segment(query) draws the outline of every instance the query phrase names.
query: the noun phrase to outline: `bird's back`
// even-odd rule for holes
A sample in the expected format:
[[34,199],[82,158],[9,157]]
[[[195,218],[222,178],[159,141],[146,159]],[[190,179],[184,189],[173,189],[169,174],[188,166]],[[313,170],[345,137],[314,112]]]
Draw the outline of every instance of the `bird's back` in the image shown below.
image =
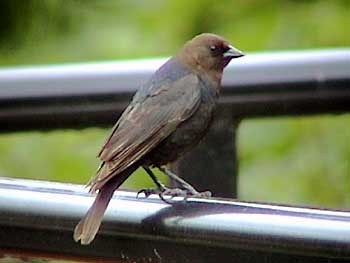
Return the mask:
[[103,165],[96,175],[91,181],[91,190],[96,191],[114,176],[117,176],[135,162],[140,163],[143,159],[145,164],[149,163],[149,153],[174,132],[180,124],[184,122],[194,114],[201,103],[201,81],[198,75],[197,75],[174,58],[171,58],[158,70],[154,74],[149,81],[138,90],[129,106],[125,110],[115,126],[111,134],[99,154],[100,159],[103,161]]
[[[212,122],[216,106],[217,97],[217,93],[215,92],[215,88],[211,82],[198,76],[199,80],[197,87],[199,89],[200,101],[199,105],[191,117],[179,124],[176,129],[155,148],[147,157],[154,166],[159,166],[176,161],[178,158],[198,144],[208,131]],[[186,85],[182,88],[186,89]]]
[[157,92],[162,86],[170,84],[175,82],[192,73],[192,71],[185,66],[179,61],[174,57],[172,57],[163,64],[151,77],[145,84],[141,86],[134,96],[132,102],[132,103],[136,103],[144,100],[147,96],[151,96]]

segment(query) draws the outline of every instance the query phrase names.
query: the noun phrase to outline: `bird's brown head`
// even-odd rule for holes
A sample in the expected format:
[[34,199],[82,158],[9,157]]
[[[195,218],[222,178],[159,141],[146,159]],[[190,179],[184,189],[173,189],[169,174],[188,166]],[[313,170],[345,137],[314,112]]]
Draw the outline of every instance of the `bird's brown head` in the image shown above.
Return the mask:
[[242,52],[230,45],[228,41],[218,35],[207,33],[202,34],[198,35],[191,40],[186,43],[182,49],[178,52],[177,56],[180,60],[193,69],[199,72],[209,74],[210,77],[217,81],[221,81],[222,72],[225,67],[232,59],[244,56]]

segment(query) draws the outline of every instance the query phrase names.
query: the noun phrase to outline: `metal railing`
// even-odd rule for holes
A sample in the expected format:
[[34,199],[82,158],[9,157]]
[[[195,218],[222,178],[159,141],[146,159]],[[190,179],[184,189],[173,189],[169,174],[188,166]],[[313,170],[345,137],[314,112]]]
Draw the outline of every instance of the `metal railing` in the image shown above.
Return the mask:
[[[113,124],[136,90],[165,60],[161,59],[143,60],[119,62],[54,66],[46,66],[0,69],[0,123],[2,132],[33,129],[42,129],[73,128]],[[220,102],[231,110],[230,114],[240,118],[260,116],[340,112],[349,111],[350,49],[333,50],[271,53],[248,55],[242,59],[232,62],[225,71]]]
[[6,254],[26,256],[44,256],[48,258],[58,258],[87,261],[142,262],[277,262],[334,262],[338,260],[350,258],[350,212],[334,211],[240,202],[227,199],[215,199],[211,200],[191,199],[184,202],[177,198],[172,205],[164,203],[156,197],[147,199],[137,199],[134,192],[118,191],[111,202],[100,231],[92,245],[82,246],[72,240],[72,231],[75,225],[84,214],[93,200],[82,186],[24,180],[12,180],[0,179],[0,254]]
[[[129,260],[139,262],[225,262],[234,259],[238,262],[259,262],[264,261],[294,262],[298,260],[310,262],[325,262],[330,259],[350,259],[349,212],[322,210],[237,202],[216,199],[206,200],[192,200],[188,203],[178,202],[171,207],[154,198],[147,200],[135,199],[134,193],[118,192],[109,209],[100,235],[91,247],[82,247],[72,241],[73,227],[86,210],[91,201],[81,187],[36,182],[0,180],[0,253],[58,256],[77,259]],[[249,55],[229,66],[224,75],[222,93],[215,123],[205,141],[176,165],[177,172],[202,190],[211,189],[215,196],[232,197],[236,196],[236,179],[237,169],[235,140],[236,130],[241,120],[249,117],[350,112],[350,49],[272,53]],[[140,84],[146,80],[165,60],[150,60],[56,66],[0,69],[0,132],[43,130],[112,125]]]

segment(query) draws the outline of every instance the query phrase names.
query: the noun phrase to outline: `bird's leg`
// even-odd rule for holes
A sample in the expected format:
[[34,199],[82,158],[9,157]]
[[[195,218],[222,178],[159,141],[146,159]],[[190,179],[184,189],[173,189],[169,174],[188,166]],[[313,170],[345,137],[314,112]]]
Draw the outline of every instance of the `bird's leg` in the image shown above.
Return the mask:
[[142,193],[144,194],[146,198],[152,194],[158,194],[162,200],[166,201],[166,200],[163,195],[171,195],[172,197],[179,196],[187,196],[188,191],[177,188],[169,188],[164,185],[154,174],[151,169],[147,166],[143,166],[143,168],[151,178],[154,183],[156,184],[157,188],[158,189],[141,189],[137,194],[137,196]]
[[156,185],[160,191],[164,191],[166,188],[166,186],[159,180],[148,166],[143,166],[143,168],[151,178],[152,180]]
[[164,166],[158,167],[158,169],[164,173],[170,178],[174,180],[181,185],[181,187],[187,191],[187,196],[189,193],[189,195],[197,197],[205,197],[207,198],[212,196],[210,195],[212,195],[210,191],[200,192],[199,192],[190,184],[183,179],[178,176],[166,167]]
[[166,186],[159,180],[148,166],[144,165],[143,168],[150,177],[157,187],[157,189],[149,188],[151,189],[142,189],[137,193],[137,197],[142,193],[144,194],[146,198],[152,194],[158,194],[165,191],[166,190]]

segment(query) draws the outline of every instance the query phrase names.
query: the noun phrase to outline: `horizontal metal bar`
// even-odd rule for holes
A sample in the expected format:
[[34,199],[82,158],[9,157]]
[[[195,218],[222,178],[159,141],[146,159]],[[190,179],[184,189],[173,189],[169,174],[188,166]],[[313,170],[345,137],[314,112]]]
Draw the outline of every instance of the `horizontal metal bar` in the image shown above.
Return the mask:
[[[161,59],[146,60],[52,66],[29,67],[0,69],[0,126],[2,131],[37,129],[72,128],[91,126],[109,125],[114,122],[135,91],[165,60]],[[232,114],[242,118],[246,117],[259,116],[344,112],[350,111],[350,49],[338,49],[334,50],[279,52],[248,55],[240,60],[235,61],[225,70],[221,102],[224,107],[231,107]]]
[[89,246],[81,246],[73,241],[72,232],[75,225],[87,210],[93,200],[82,186],[47,182],[10,179],[0,179],[0,254],[10,254],[67,258],[83,260],[129,260],[133,262],[231,262],[233,258],[238,262],[271,262],[272,257],[276,262],[293,262],[297,259],[301,262],[327,262],[331,259],[344,260],[350,259],[350,212],[323,210],[314,208],[292,207],[268,204],[248,203],[224,199],[188,199],[186,203],[177,197],[172,205],[163,202],[152,196],[148,199],[136,199],[134,192],[117,191],[108,208],[101,229],[94,242]]

